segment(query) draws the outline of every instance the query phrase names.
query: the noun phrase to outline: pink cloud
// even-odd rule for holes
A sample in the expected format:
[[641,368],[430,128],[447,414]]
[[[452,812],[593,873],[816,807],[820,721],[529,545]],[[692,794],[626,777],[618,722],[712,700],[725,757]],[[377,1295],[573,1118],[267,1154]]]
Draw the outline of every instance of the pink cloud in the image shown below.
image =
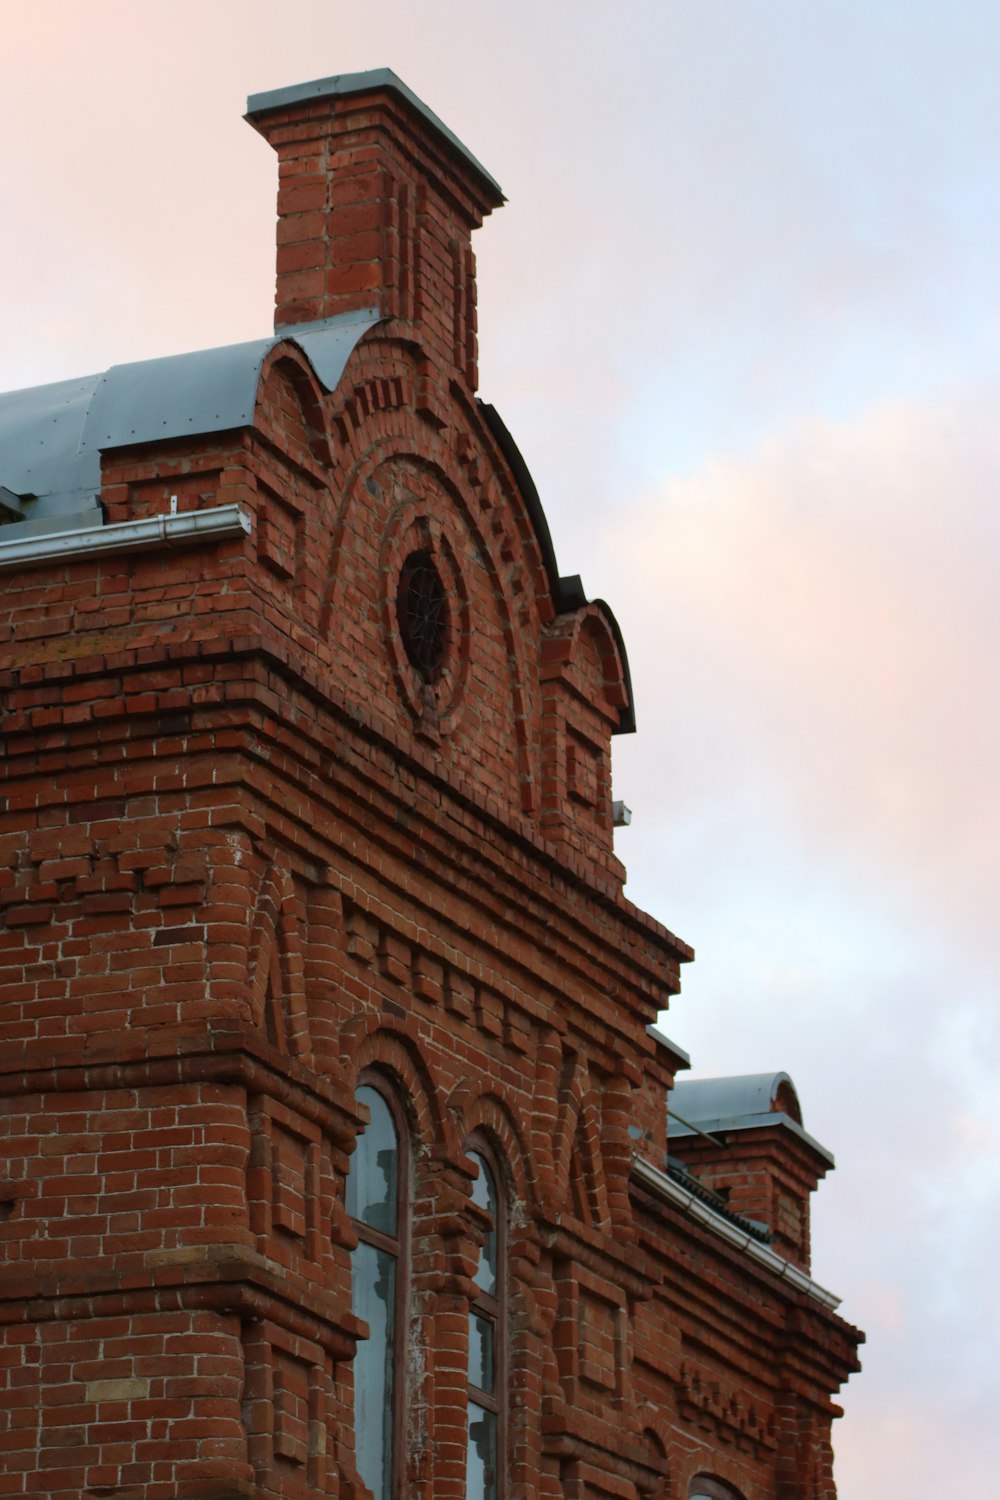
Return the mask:
[[815,848],[834,847],[918,898],[923,909],[991,940],[1000,878],[1000,795],[995,770],[1000,749],[1000,683],[994,665],[1000,594],[996,497],[1000,490],[1000,428],[989,400],[971,399],[934,408],[900,405],[878,407],[848,427],[815,421],[745,459],[711,463],[687,479],[667,480],[661,493],[636,507],[608,559],[628,557],[630,571],[613,593],[630,600],[643,623],[627,635],[638,680],[674,675],[695,691],[718,736],[712,772],[725,764],[738,785],[750,762]]

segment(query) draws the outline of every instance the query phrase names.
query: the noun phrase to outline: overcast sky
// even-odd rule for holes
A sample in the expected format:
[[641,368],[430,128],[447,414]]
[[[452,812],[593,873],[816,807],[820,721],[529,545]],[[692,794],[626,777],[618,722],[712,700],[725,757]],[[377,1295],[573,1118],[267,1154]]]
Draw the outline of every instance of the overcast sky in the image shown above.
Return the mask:
[[275,166],[272,151],[242,120],[246,94],[343,71],[390,65],[454,130],[503,185],[510,201],[478,234],[482,395],[498,406],[537,480],[562,567],[614,607],[630,652],[639,734],[616,742],[616,791],[635,811],[618,840],[633,897],[697,947],[698,959],[664,1025],[702,1075],[787,1068],[799,1088],[807,1128],[837,1154],[838,1170],[819,1190],[814,1219],[814,1273],[868,1332],[864,1374],[851,1381],[835,1436],[840,1500],[996,1494],[1000,1207],[998,960],[1000,699],[995,658],[1000,540],[1000,172],[1000,9],[993,0],[574,0],[271,1],[0,0],[0,284],[5,289],[0,390],[101,370],[112,363],[259,336],[271,330]]

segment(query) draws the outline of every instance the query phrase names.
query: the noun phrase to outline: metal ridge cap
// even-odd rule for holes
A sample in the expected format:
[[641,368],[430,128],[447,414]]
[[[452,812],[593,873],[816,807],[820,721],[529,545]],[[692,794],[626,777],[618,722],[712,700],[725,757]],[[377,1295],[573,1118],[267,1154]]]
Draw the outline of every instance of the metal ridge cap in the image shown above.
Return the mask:
[[832,1311],[839,1307],[842,1299],[819,1284],[772,1249],[763,1245],[723,1218],[659,1169],[642,1157],[634,1156],[632,1166],[633,1174],[660,1197],[674,1203],[727,1242],[744,1251],[764,1267],[799,1290],[809,1295]]
[[251,517],[237,503],[202,510],[157,515],[95,527],[4,539],[0,532],[0,570],[31,566],[62,559],[74,560],[154,547],[158,544],[169,546],[248,535],[252,528]]

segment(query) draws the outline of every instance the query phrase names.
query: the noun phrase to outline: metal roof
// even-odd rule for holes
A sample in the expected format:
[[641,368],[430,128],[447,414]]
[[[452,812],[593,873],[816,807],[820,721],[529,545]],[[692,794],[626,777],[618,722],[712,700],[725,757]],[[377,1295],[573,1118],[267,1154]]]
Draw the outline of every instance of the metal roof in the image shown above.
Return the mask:
[[[102,526],[100,454],[114,449],[237,429],[252,424],[261,370],[270,351],[285,340],[301,348],[326,391],[336,390],[354,347],[382,318],[375,308],[305,324],[287,325],[264,339],[114,366],[102,373],[0,395],[0,532],[6,540],[39,532],[73,531]],[[538,539],[555,607],[560,614],[585,607],[588,601],[579,576],[560,576],[548,524],[534,483],[521,454],[493,406],[479,402],[482,415],[514,473]],[[635,721],[627,654],[617,621],[607,604],[597,600],[619,647],[628,699],[619,716],[618,732],[634,731]],[[688,1064],[687,1056],[674,1046],[674,1052]]]
[[784,1072],[704,1079],[686,1079],[676,1083],[668,1098],[668,1137],[677,1138],[699,1133],[711,1135],[727,1132],[778,1126],[788,1130],[818,1153],[831,1166],[835,1165],[833,1155],[803,1128],[798,1097],[790,1076]]
[[[687,1079],[677,1084],[672,1093],[672,1102],[687,1119],[699,1124],[709,1118],[749,1116],[778,1109],[777,1099],[783,1084],[788,1087],[797,1107],[798,1099],[790,1076],[783,1072],[701,1079]],[[801,1108],[797,1116],[801,1124]]]
[[804,1272],[769,1246],[761,1243],[745,1229],[721,1215],[694,1192],[681,1174],[668,1173],[640,1157],[634,1157],[632,1168],[633,1177],[641,1182],[659,1198],[672,1202],[719,1236],[740,1248],[750,1257],[796,1289],[813,1297],[832,1310],[839,1306],[840,1299],[814,1281]]
[[457,137],[423,101],[389,68],[380,68],[361,72],[341,74],[248,96],[246,119],[254,126],[260,116],[306,101],[319,102],[326,99],[370,93],[379,90],[390,90],[407,102],[479,175],[492,192],[497,208],[506,200],[498,183]]
[[357,343],[381,318],[372,310],[278,330],[273,336],[255,341],[115,366],[98,375],[0,395],[0,486],[18,496],[23,520],[35,529],[100,524],[100,453],[132,445],[235,429],[252,423],[261,368],[275,345],[288,340],[302,349],[324,389],[334,390]]
[[[63,525],[69,517],[90,512],[86,524],[101,524],[97,496],[100,486],[100,454],[82,451],[81,442],[89,406],[100,376],[93,375],[0,395],[0,485],[13,494],[23,516],[41,520],[56,516]],[[26,505],[23,496],[38,497]]]

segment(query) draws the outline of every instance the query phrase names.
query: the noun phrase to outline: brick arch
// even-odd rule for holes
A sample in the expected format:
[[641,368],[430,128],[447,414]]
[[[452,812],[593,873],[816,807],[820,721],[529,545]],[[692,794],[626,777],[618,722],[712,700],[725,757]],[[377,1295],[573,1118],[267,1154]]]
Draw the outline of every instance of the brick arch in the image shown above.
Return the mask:
[[426,364],[419,342],[412,338],[387,333],[383,323],[370,330],[353,351],[336,389],[327,400],[330,427],[338,452],[362,453],[372,433],[381,434],[387,415],[402,409],[415,411]]
[[732,1467],[721,1455],[712,1455],[711,1468],[703,1465],[695,1469],[689,1478],[678,1500],[688,1500],[689,1495],[702,1493],[710,1497],[710,1500],[745,1500],[744,1490],[723,1476],[724,1472]]
[[605,699],[618,712],[628,706],[629,698],[626,670],[619,642],[611,626],[603,603],[597,600],[580,612],[577,629],[578,648],[582,654],[584,647],[588,645],[592,647],[602,670],[602,682]]
[[601,1104],[598,1092],[591,1082],[585,1058],[577,1057],[570,1080],[560,1090],[561,1116],[554,1153],[555,1185],[563,1200],[567,1199],[566,1188],[571,1184],[574,1154],[579,1151],[588,1206],[596,1228],[610,1226],[608,1195],[604,1172],[601,1135]]
[[[371,447],[383,446],[397,429],[399,416],[405,416],[421,450],[446,449],[461,468],[463,491],[492,490],[488,497],[491,527],[503,513],[509,524],[501,524],[497,532],[505,552],[513,541],[526,596],[531,598],[543,623],[553,619],[554,609],[548,565],[537,522],[511,463],[472,389],[452,381],[443,408],[434,389],[435,370],[419,337],[414,337],[412,326],[395,322],[390,332],[384,323],[369,331],[356,347],[335,392],[327,400],[329,424],[339,456],[357,464]],[[551,548],[543,516],[546,545]]]
[[[352,434],[350,443],[337,454],[335,489],[341,500],[335,507],[330,546],[330,584],[321,606],[321,626],[328,623],[331,612],[336,606],[336,563],[341,555],[347,509],[374,470],[392,458],[402,458],[417,462],[436,475],[442,487],[474,534],[476,542],[491,556],[498,596],[506,596],[501,569],[493,555],[493,533],[476,514],[469,496],[469,482],[460,460],[450,445],[433,432],[411,411],[400,409],[380,413]],[[497,501],[494,497],[487,508],[492,512]]]
[[394,590],[389,587],[380,601],[383,644],[389,658],[398,693],[424,731],[432,727],[434,735],[447,734],[460,722],[469,664],[470,606],[467,586],[460,567],[450,527],[426,512],[430,507],[416,498],[394,506],[383,532],[379,562],[379,576],[387,580],[398,579],[407,558],[415,552],[427,553],[445,583],[454,634],[459,638],[435,692],[441,701],[435,709],[432,726],[426,723],[427,706],[423,682],[407,658],[398,634]]
[[[479,452],[465,461],[471,466],[483,454],[490,466],[489,484],[493,492],[489,497],[493,507],[507,517],[510,523],[500,534],[505,534],[504,550],[510,549],[512,541],[516,540],[517,563],[522,567],[525,587],[533,601],[540,620],[545,623],[553,618],[555,607],[545,553],[536,522],[530,511],[521,488],[494,436],[483,419],[483,408],[477,399],[458,387],[451,391],[455,407],[463,416],[466,426],[464,441]],[[551,540],[546,536],[547,545],[551,550]],[[541,525],[547,530],[543,516]]]
[[665,1417],[658,1415],[650,1417],[648,1409],[643,1415],[642,1442],[647,1451],[651,1478],[649,1486],[639,1488],[643,1500],[676,1500],[673,1478],[674,1467],[670,1458],[670,1447],[672,1436],[669,1424]]
[[594,701],[615,721],[630,704],[630,691],[628,673],[620,643],[605,604],[599,599],[572,613],[558,617],[547,632],[547,657],[550,664],[561,666],[564,672],[575,678],[587,697]]
[[325,412],[325,394],[307,357],[293,342],[283,341],[275,346],[265,358],[257,386],[254,425],[294,456],[304,457],[325,468],[330,468],[333,459]]
[[265,867],[255,906],[249,949],[250,1009],[252,1023],[262,1029],[279,1048],[306,1062],[311,1061],[312,1052],[305,995],[304,957],[297,896],[291,874],[270,860]]
[[489,1140],[506,1171],[515,1196],[533,1212],[537,1197],[535,1175],[528,1145],[529,1133],[516,1105],[494,1092],[475,1094],[469,1085],[463,1083],[449,1096],[448,1108],[464,1143],[472,1133],[477,1132]]
[[[352,435],[352,444],[340,457],[338,472],[330,487],[334,514],[318,570],[327,580],[319,611],[319,635],[325,641],[333,630],[334,622],[351,614],[344,599],[349,579],[344,565],[351,556],[350,531],[354,515],[364,515],[366,485],[374,482],[376,473],[395,460],[414,465],[428,487],[441,496],[454,523],[437,518],[442,530],[453,530],[458,541],[468,536],[488,574],[490,591],[497,612],[502,642],[505,686],[511,700],[507,723],[512,732],[514,761],[508,773],[513,797],[521,812],[533,812],[536,800],[537,770],[533,762],[531,720],[537,672],[528,662],[524,642],[525,632],[509,589],[506,566],[497,553],[495,537],[471,502],[460,463],[448,445],[411,411],[397,410],[378,413]],[[457,718],[442,727],[450,733]],[[383,529],[389,525],[388,511]],[[460,554],[465,548],[453,546]]]
[[371,1012],[354,1018],[342,1030],[343,1049],[341,1056],[347,1087],[354,1091],[361,1074],[367,1069],[377,1071],[394,1083],[410,1116],[415,1144],[424,1150],[436,1150],[453,1155],[461,1144],[443,1106],[444,1092],[425,1054],[414,1017],[399,1017]]

